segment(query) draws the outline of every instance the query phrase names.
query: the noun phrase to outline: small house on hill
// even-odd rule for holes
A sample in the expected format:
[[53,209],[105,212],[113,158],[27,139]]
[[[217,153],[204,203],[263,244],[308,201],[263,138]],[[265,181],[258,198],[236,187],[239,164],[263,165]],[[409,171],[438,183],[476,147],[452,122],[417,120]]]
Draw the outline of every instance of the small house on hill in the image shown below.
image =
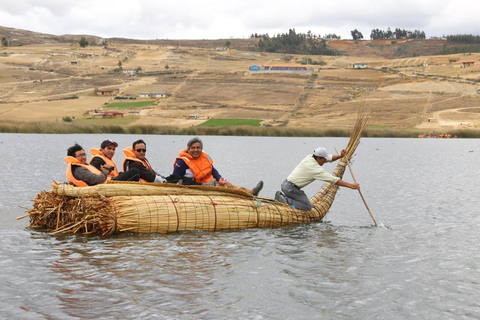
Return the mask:
[[119,89],[98,89],[97,91],[97,95],[101,96],[105,96],[117,95],[119,93]]
[[291,64],[279,65],[264,65],[260,68],[256,63],[249,68],[250,72],[255,73],[302,73],[302,74],[306,73],[308,74],[313,73],[314,69],[310,67],[303,65],[295,65]]
[[162,92],[143,92],[139,94],[140,99],[141,98],[164,98],[168,96],[168,93]]
[[260,69],[259,65],[258,64],[254,64],[248,69],[251,71],[259,71]]
[[368,68],[368,64],[366,63],[353,63],[352,67],[354,68],[352,69],[366,69]]
[[137,70],[135,69],[123,69],[122,72],[125,73],[132,75],[136,75],[137,74]]
[[466,61],[462,61],[463,67],[466,68],[474,65],[475,61],[476,60],[464,60]]
[[123,117],[124,115],[124,113],[115,111],[105,111],[103,115],[104,118],[110,118],[119,117]]

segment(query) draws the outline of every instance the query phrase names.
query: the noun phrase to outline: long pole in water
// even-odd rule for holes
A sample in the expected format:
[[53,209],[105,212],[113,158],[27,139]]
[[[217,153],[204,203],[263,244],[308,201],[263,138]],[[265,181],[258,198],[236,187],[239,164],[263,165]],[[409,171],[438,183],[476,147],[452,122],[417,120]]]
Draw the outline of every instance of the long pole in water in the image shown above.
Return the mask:
[[[378,225],[374,217],[365,200],[362,194],[360,189],[358,189],[358,191],[372,219],[376,227],[377,226],[378,228]],[[350,172],[355,183],[357,183],[357,182],[354,175],[349,162],[349,159],[346,160]],[[336,152],[338,153],[337,149]]]

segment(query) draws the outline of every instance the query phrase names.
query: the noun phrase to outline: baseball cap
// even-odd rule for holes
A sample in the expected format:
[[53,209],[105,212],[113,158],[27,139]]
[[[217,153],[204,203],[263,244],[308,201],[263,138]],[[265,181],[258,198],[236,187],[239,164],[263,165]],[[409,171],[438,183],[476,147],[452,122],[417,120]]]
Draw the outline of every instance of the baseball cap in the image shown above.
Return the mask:
[[315,149],[313,155],[324,158],[328,161],[332,161],[332,155],[329,155],[326,149],[322,147],[319,147]]
[[104,140],[101,144],[101,148],[103,149],[110,145],[115,145],[113,146],[118,147],[118,143],[114,142],[114,141],[110,139],[108,140]]

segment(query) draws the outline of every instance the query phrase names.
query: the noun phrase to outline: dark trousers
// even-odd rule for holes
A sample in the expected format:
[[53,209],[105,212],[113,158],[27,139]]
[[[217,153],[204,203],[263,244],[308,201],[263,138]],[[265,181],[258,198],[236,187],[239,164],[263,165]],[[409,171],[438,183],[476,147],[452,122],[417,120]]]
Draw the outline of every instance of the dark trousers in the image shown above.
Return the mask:
[[285,196],[287,203],[294,206],[297,209],[307,211],[309,211],[313,208],[307,196],[304,191],[299,188],[294,184],[287,180],[286,180],[281,184],[281,189]]
[[140,178],[140,173],[138,169],[136,168],[132,168],[127,171],[119,174],[117,177],[112,179],[112,180],[121,181],[136,181],[138,182]]

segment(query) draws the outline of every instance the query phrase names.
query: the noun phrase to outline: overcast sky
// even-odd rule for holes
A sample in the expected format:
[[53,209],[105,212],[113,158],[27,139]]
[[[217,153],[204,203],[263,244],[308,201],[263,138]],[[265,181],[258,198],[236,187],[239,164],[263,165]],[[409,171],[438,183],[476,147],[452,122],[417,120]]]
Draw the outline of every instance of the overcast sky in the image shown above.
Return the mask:
[[311,32],[321,36],[331,33],[337,34],[343,39],[351,39],[351,30],[358,29],[367,40],[372,29],[386,30],[389,26],[393,30],[397,27],[408,30],[420,30],[425,32],[427,37],[457,34],[469,34],[480,35],[480,0],[298,0],[294,1],[272,0],[129,0],[0,0],[0,25],[4,26],[57,35],[70,34],[83,34],[94,35],[106,38],[115,37],[142,39],[210,39],[247,38],[253,33],[274,35],[278,33],[287,33],[290,28],[294,28],[297,33]]

